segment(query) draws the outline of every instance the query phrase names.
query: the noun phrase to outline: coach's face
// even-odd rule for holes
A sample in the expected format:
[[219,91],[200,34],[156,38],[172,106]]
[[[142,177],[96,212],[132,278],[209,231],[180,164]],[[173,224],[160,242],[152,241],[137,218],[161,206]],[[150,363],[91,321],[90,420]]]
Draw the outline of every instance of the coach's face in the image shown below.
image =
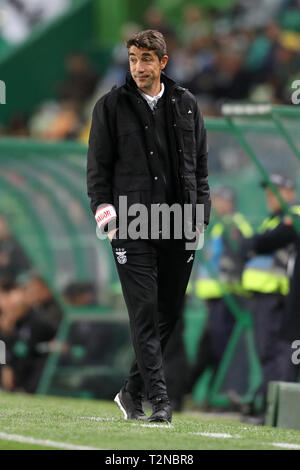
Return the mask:
[[131,46],[129,50],[129,61],[131,74],[138,87],[147,94],[155,96],[160,90],[160,80],[161,72],[166,66],[168,59],[166,55],[160,60],[153,50],[138,48],[135,46]]

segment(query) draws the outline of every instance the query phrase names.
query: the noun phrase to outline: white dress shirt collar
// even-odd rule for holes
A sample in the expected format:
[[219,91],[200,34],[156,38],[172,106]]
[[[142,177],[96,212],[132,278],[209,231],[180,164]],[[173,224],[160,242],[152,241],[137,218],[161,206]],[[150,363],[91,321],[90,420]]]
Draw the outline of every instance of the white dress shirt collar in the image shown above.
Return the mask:
[[150,108],[153,110],[156,105],[158,101],[162,96],[164,92],[165,86],[164,88],[164,83],[161,83],[161,89],[158,95],[154,96],[155,97],[146,94],[141,91],[140,92],[141,94],[147,102]]

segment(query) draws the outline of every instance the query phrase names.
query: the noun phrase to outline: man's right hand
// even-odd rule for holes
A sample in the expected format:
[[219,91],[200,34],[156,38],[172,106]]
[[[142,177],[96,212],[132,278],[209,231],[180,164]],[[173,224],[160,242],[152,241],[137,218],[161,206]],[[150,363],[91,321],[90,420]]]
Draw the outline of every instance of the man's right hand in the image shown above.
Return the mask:
[[107,235],[111,243],[115,233],[117,232],[118,228],[115,228],[113,229],[109,232],[108,231],[108,235]]

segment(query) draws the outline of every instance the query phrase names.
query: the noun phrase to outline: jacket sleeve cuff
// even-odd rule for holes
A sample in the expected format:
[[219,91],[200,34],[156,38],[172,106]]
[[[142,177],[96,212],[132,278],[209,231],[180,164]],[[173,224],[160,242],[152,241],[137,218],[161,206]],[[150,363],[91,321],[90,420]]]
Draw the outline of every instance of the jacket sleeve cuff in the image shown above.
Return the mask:
[[102,233],[107,233],[113,228],[115,228],[116,224],[117,214],[113,205],[109,204],[103,204],[99,206],[98,206],[96,211],[95,213],[95,217],[98,227]]

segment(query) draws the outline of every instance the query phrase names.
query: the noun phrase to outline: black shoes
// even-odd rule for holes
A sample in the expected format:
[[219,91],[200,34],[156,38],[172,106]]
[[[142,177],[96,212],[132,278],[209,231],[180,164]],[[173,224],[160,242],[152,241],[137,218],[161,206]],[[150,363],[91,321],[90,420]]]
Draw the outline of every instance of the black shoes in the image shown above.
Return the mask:
[[156,398],[152,400],[153,413],[152,414],[148,419],[149,422],[162,422],[171,423],[172,419],[172,408],[169,400],[168,397],[162,396],[160,397],[156,397]]
[[147,420],[147,417],[144,412],[142,406],[142,399],[141,395],[134,396],[127,391],[123,387],[120,391],[116,396],[114,400],[123,413],[125,419],[136,420]]
[[115,402],[123,413],[125,419],[132,420],[139,420],[151,422],[171,423],[172,419],[172,408],[169,400],[167,396],[161,396],[154,398],[156,399],[151,400],[153,411],[152,415],[148,418],[144,412],[142,406],[142,395],[133,395],[127,391],[125,385],[116,396],[114,400]]

